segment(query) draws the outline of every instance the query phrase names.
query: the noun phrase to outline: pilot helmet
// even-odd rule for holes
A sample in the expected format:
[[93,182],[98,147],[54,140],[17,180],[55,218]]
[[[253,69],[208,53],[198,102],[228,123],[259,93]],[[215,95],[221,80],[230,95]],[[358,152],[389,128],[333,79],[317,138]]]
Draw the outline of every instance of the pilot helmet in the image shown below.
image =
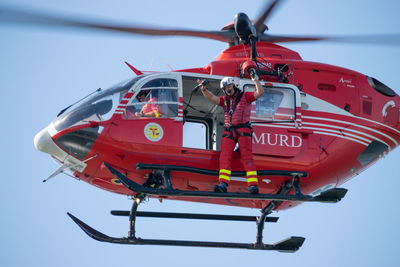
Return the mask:
[[136,96],[136,99],[139,100],[139,97],[144,95],[145,97],[145,99],[148,95],[150,91],[151,90],[144,90],[140,91]]

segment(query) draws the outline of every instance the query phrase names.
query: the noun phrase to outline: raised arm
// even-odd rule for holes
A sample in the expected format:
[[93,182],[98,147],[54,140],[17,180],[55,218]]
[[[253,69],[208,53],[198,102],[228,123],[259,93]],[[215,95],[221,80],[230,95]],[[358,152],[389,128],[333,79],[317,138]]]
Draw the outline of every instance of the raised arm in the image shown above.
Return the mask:
[[216,96],[211,92],[209,90],[208,91],[206,87],[202,85],[200,88],[201,91],[204,96],[205,97],[209,100],[216,105],[218,105],[220,102],[220,98]]
[[254,95],[254,96],[256,100],[260,98],[263,95],[264,91],[264,90],[259,80],[259,78],[257,74],[255,74],[251,76],[252,80],[254,81],[256,86],[255,85],[256,89]]

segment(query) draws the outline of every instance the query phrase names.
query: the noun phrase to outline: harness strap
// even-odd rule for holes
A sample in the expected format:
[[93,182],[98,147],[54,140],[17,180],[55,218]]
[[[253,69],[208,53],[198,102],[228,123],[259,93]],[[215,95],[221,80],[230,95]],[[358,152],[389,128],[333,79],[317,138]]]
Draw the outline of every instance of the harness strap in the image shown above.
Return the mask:
[[223,138],[226,137],[231,139],[235,141],[233,136],[231,132],[230,134],[223,134],[222,136]]
[[231,103],[230,99],[226,99],[228,100],[226,104],[227,104],[227,111],[229,115],[229,121],[231,124],[232,120],[232,116],[235,111],[237,106],[240,101],[242,96],[243,96],[244,93],[240,91],[240,92],[236,98],[235,102],[231,110],[230,107],[230,101]]
[[232,125],[229,127],[225,127],[225,130],[228,131],[232,128],[237,128],[235,129],[243,128],[247,128],[252,129],[251,127],[251,123],[249,122],[245,122],[247,123],[239,124],[234,126]]
[[[252,132],[251,124],[248,121],[247,123],[234,126],[230,126],[229,128],[225,127],[225,131],[230,133],[228,134],[223,134],[222,137],[227,137],[231,139],[236,142],[241,136],[245,136],[252,137],[252,134],[250,133],[244,132],[240,133],[239,134],[238,129],[244,128],[248,128]],[[235,133],[237,137],[236,139],[234,133]]]
[[[231,125],[229,127],[225,127],[225,131],[230,133],[228,134],[223,134],[222,137],[227,137],[231,139],[236,142],[241,136],[247,136],[252,137],[252,134],[244,132],[243,132],[239,134],[238,129],[244,128],[248,128],[252,133],[252,130],[250,122],[245,123],[233,126]],[[230,107],[230,99],[225,99],[227,100],[226,102],[227,110],[229,117],[229,122],[231,123],[232,121],[232,116],[236,109],[239,102],[244,94],[243,92],[240,92],[236,99],[232,109]],[[237,137],[236,139],[234,133],[235,133]]]
[[251,134],[246,132],[243,132],[238,135],[240,136],[247,136],[252,137],[252,135]]

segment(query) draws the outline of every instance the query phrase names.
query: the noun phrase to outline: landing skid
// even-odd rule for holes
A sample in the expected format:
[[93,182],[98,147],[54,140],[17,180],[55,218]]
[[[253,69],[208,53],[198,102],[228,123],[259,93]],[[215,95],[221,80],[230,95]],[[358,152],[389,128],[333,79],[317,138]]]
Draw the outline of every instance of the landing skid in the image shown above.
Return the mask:
[[[306,201],[337,202],[346,194],[347,190],[338,188],[327,191],[318,197],[306,196],[301,193],[299,185],[299,176],[295,176],[292,180],[283,184],[277,194],[260,194],[256,195],[240,193],[219,193],[199,191],[188,191],[172,189],[168,175],[168,171],[164,173],[164,183],[165,189],[157,189],[144,187],[132,181],[124,175],[105,163],[112,173],[127,187],[139,194],[134,198],[134,202],[130,211],[112,211],[111,214],[118,216],[129,216],[129,230],[128,237],[117,238],[106,235],[91,227],[68,212],[68,214],[75,223],[88,235],[94,239],[99,241],[111,243],[137,245],[156,245],[177,246],[200,247],[225,248],[253,249],[256,250],[271,250],[283,252],[295,252],[300,248],[305,240],[305,237],[292,236],[286,239],[273,244],[267,244],[263,243],[263,231],[265,222],[275,222],[279,219],[276,217],[268,217],[272,210],[284,201]],[[136,237],[136,217],[151,217],[164,218],[187,219],[219,220],[238,221],[255,221],[257,225],[257,230],[256,241],[252,243],[217,242],[199,241],[174,240],[144,239]],[[247,199],[254,199],[271,200],[269,204],[261,210],[261,216],[257,217],[253,216],[182,213],[154,212],[141,212],[136,210],[146,194],[155,195],[186,197],[228,198]],[[286,195],[293,188],[296,195]]]
[[[193,219],[216,220],[243,221],[255,221],[259,225],[264,225],[264,221],[271,222],[275,222],[279,219],[276,217],[264,217],[228,215],[206,214],[180,213],[154,212],[138,212],[137,209],[141,202],[141,198],[135,198],[131,211],[112,211],[112,215],[123,216],[129,216],[130,226],[128,237],[117,238],[106,235],[96,230],[69,213],[68,214],[73,221],[88,235],[94,239],[99,241],[111,243],[137,245],[155,245],[178,246],[201,247],[226,248],[235,248],[261,250],[274,250],[284,252],[294,252],[298,250],[306,238],[293,236],[274,244],[265,244],[261,242],[249,243],[218,242],[198,241],[172,240],[144,239],[136,237],[135,233],[136,217],[151,217],[168,218]],[[259,227],[257,236],[261,236],[263,227]]]
[[[254,249],[255,250],[274,250],[284,252],[294,252],[298,250],[306,239],[302,237],[291,237],[274,244],[254,243],[244,243],[222,242],[195,241],[177,240],[144,239],[135,236],[135,222],[137,214],[134,212],[130,216],[130,229],[128,237],[117,238],[108,236],[96,230],[69,213],[68,214],[75,223],[88,235],[94,239],[99,241],[111,243],[135,245],[155,245],[176,246],[199,247],[226,248]],[[227,216],[232,218],[228,220],[234,220],[231,216]],[[205,214],[202,214],[204,219]],[[219,216],[217,215],[209,215],[212,216]],[[134,203],[137,203],[136,199]],[[172,216],[171,218],[176,218]]]
[[328,202],[335,203],[341,200],[347,192],[347,189],[340,188],[336,188],[326,191],[319,195],[314,197],[312,196],[302,194],[299,185],[301,176],[294,172],[287,172],[294,177],[292,177],[292,183],[286,186],[294,187],[295,195],[279,194],[255,194],[231,192],[225,193],[220,193],[205,191],[192,191],[173,189],[169,177],[169,169],[165,170],[163,175],[165,187],[165,189],[160,189],[148,187],[145,187],[131,180],[123,174],[112,167],[108,164],[104,163],[107,168],[120,180],[122,184],[132,191],[139,193],[150,195],[159,196],[188,197],[224,198],[237,199],[265,200],[288,201],[313,202]]

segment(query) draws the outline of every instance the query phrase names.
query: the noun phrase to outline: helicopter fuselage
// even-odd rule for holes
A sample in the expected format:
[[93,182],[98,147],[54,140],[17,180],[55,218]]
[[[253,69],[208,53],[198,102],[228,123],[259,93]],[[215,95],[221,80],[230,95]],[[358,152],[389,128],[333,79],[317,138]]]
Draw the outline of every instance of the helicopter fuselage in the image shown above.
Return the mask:
[[[214,170],[219,168],[220,141],[223,129],[223,111],[206,100],[200,93],[193,90],[199,80],[206,79],[210,81],[209,88],[214,94],[222,96],[223,92],[219,89],[219,81],[225,76],[240,77],[240,88],[245,91],[254,91],[254,84],[246,73],[241,71],[242,65],[249,57],[249,46],[239,45],[227,49],[214,61],[205,67],[181,70],[167,73],[154,73],[141,75],[109,89],[97,92],[67,109],[35,137],[35,147],[53,156],[75,177],[107,191],[127,195],[135,194],[119,182],[102,163],[107,162],[131,179],[143,185],[150,171],[135,169],[138,163],[175,165]],[[298,53],[277,45],[259,42],[257,52],[263,67],[260,71],[260,78],[265,88],[264,96],[252,104],[251,118],[254,161],[258,169],[288,170],[308,172],[308,177],[301,180],[301,188],[304,194],[317,195],[329,189],[337,187],[360,173],[384,155],[397,147],[400,140],[399,96],[386,86],[375,79],[354,71],[330,65],[303,61]],[[175,189],[211,191],[218,177],[200,174],[172,171],[170,179]],[[168,198],[228,205],[264,208],[270,201],[170,197]],[[260,176],[259,181],[260,193],[276,193],[288,177],[274,177]],[[245,177],[233,177],[228,190],[235,192],[244,192],[248,189]],[[145,105],[158,106],[157,116],[138,116]],[[243,170],[239,150],[233,153],[233,171]],[[292,207],[298,203],[286,201],[275,209],[284,209]],[[144,91],[148,94],[147,103],[141,102],[137,96]]]

